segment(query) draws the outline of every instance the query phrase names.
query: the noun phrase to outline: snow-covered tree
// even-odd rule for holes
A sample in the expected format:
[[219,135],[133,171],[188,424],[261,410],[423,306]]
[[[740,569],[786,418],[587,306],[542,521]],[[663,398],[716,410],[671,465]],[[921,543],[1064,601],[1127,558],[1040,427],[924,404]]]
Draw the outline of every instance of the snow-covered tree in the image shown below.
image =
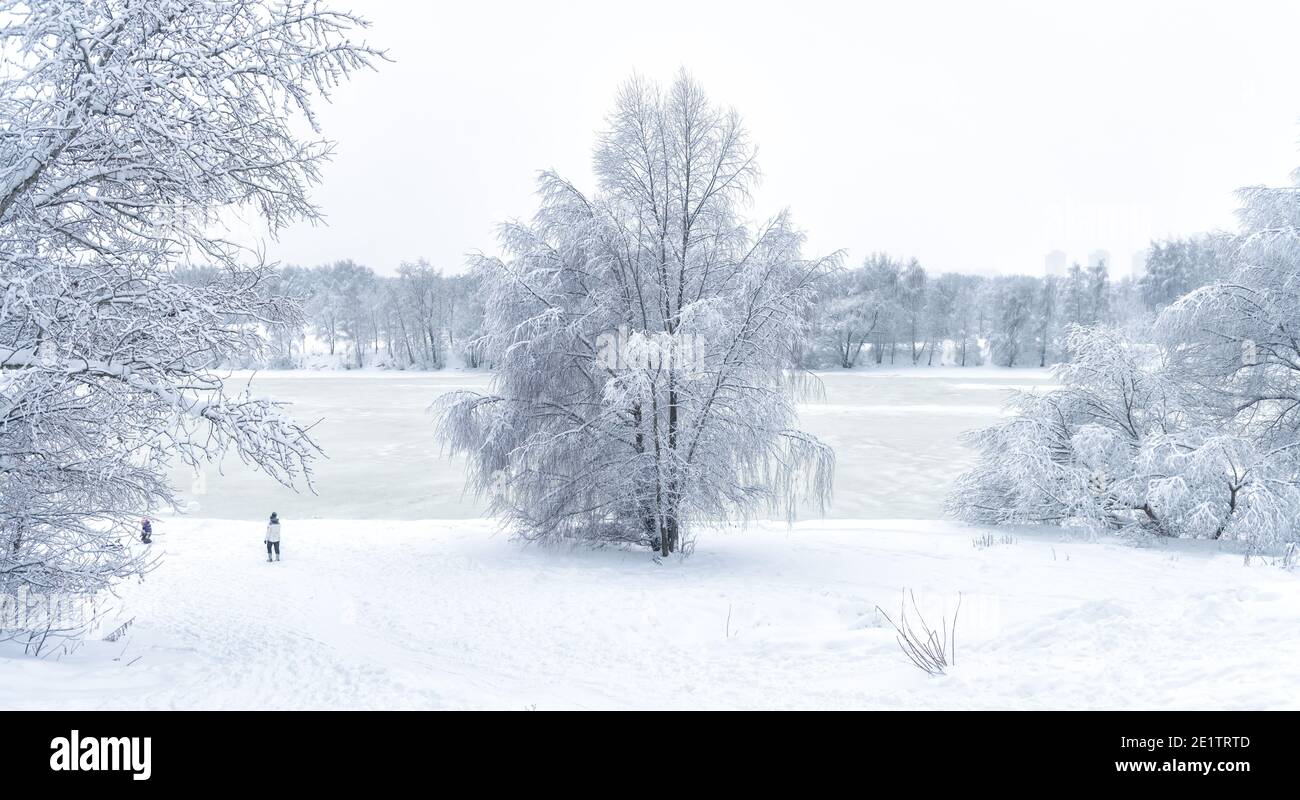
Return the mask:
[[1168,343],[1181,375],[1195,385],[1200,400],[1219,417],[1246,425],[1279,447],[1300,439],[1300,316],[1300,249],[1295,242],[1300,231],[1300,215],[1296,210],[1300,187],[1271,188],[1257,187],[1242,191],[1241,231],[1231,255],[1233,268],[1222,281],[1196,289],[1172,304],[1157,319],[1157,334]]
[[500,235],[506,258],[480,258],[475,269],[487,298],[486,337],[497,367],[491,394],[459,393],[445,397],[440,427],[452,451],[469,457],[469,481],[523,537],[540,541],[565,538],[650,545],[664,555],[689,548],[695,523],[742,519],[762,508],[792,514],[801,501],[825,502],[829,494],[834,454],[812,436],[792,428],[799,377],[786,371],[793,342],[806,335],[804,312],[836,258],[806,260],[799,255],[803,238],[783,212],[755,230],[738,214],[757,178],[753,149],[737,113],[709,102],[699,85],[683,73],[665,90],[636,77],[623,87],[594,152],[599,191],[589,196],[553,173],[540,178],[541,207],[532,225],[507,224]]
[[1038,367],[1044,367],[1056,359],[1060,329],[1060,321],[1058,316],[1059,284],[1057,277],[1048,275],[1040,284],[1035,312],[1035,333],[1038,344]]
[[1110,285],[1108,264],[1104,258],[1096,263],[1089,266],[1087,270],[1087,301],[1089,309],[1089,317],[1085,323],[1095,325],[1108,323],[1110,312]]
[[445,363],[444,342],[444,333],[449,327],[446,311],[449,305],[449,288],[442,274],[425,260],[421,259],[413,263],[403,263],[399,268],[398,283],[403,305],[410,320],[409,338],[415,340],[411,349],[416,355],[413,363],[428,367],[440,368]]
[[[310,270],[295,266],[287,266],[276,269],[275,280],[270,289],[271,293],[287,298],[304,311],[303,317],[294,324],[280,324],[271,328],[271,353],[267,365],[277,369],[287,369],[296,366],[298,357],[305,355],[307,344],[306,338],[309,328],[309,317],[306,310],[313,296],[313,289]],[[248,366],[262,366],[255,363]]]
[[452,298],[451,309],[454,315],[449,328],[452,345],[458,352],[464,365],[475,369],[488,362],[490,355],[486,352],[483,339],[484,333],[483,327],[485,311],[480,283],[474,275],[458,275],[448,279]]
[[1039,280],[1025,276],[1000,276],[989,280],[987,300],[990,306],[990,326],[989,336],[994,362],[1002,366],[1013,367],[1021,364],[1037,354],[1034,350],[1035,336],[1034,324],[1036,299],[1039,289]]
[[[976,467],[961,478],[950,502],[953,511],[966,519],[985,522],[1079,522],[1113,528],[1139,528],[1165,535],[1237,539],[1264,546],[1300,540],[1300,337],[1300,187],[1252,187],[1242,191],[1241,231],[1230,242],[1220,235],[1155,244],[1141,288],[1149,305],[1159,306],[1184,287],[1192,290],[1167,306],[1144,335],[1151,343],[1139,346],[1113,329],[1072,326],[1066,346],[1073,360],[1056,368],[1062,389],[1042,395],[1020,394],[1013,400],[1014,415],[1004,423],[974,435],[980,457]],[[1104,271],[1074,268],[1067,278],[1062,305],[1068,318],[1103,318],[1111,312]],[[1194,288],[1226,270],[1217,282]]]
[[348,259],[335,263],[329,270],[329,288],[327,299],[338,333],[345,337],[351,345],[355,367],[365,367],[365,353],[371,345],[377,343],[379,337],[375,322],[377,278],[372,269]]
[[961,286],[963,276],[952,273],[945,273],[932,283],[928,291],[924,325],[929,353],[926,364],[933,365],[937,354],[942,364],[945,343],[963,336],[962,328],[957,324],[957,303],[962,299]]
[[950,330],[955,349],[954,355],[959,366],[978,365],[982,363],[982,355],[980,345],[980,323],[982,316],[982,306],[981,301],[985,279],[980,276],[956,274],[954,278],[955,292]]
[[928,335],[925,330],[927,299],[927,274],[916,258],[909,261],[902,274],[899,286],[899,305],[902,316],[902,329],[908,343],[910,360],[913,365],[917,364],[923,354]]
[[873,313],[874,324],[871,346],[873,359],[876,364],[883,363],[887,351],[891,365],[895,358],[900,327],[902,323],[902,311],[900,302],[902,273],[904,264],[884,253],[877,252],[867,256],[862,267],[868,295],[874,304]]
[[[0,589],[90,593],[145,566],[121,541],[131,519],[172,498],[161,469],[169,456],[193,463],[231,451],[288,485],[306,477],[315,449],[304,428],[283,417],[275,402],[231,393],[213,367],[235,354],[259,350],[267,326],[300,322],[296,306],[265,290],[273,275],[245,251],[211,232],[215,214],[232,207],[254,209],[274,231],[293,221],[318,216],[306,196],[329,145],[303,136],[295,116],[314,124],[310,102],[381,54],[347,38],[363,21],[317,3],[262,0],[0,0],[0,466]],[[181,279],[175,268],[186,263],[212,268],[198,281]]]
[[1169,351],[1149,345],[1135,345],[1111,329],[1071,327],[1067,338],[1074,359],[1055,368],[1061,388],[1047,393],[1017,392],[1010,403],[1014,413],[1007,421],[974,434],[970,440],[980,454],[975,468],[960,477],[948,503],[952,514],[979,523],[1044,523],[1118,530],[1142,530],[1168,536],[1241,539],[1254,544],[1274,544],[1293,536],[1300,513],[1300,483],[1297,478],[1296,446],[1262,441],[1250,428],[1222,420],[1201,405],[1195,386],[1186,383]]
[[1060,292],[1059,313],[1064,325],[1080,325],[1087,326],[1095,324],[1097,320],[1093,312],[1088,285],[1088,277],[1083,267],[1076,262],[1072,264],[1059,287]]
[[1209,234],[1151,242],[1139,284],[1142,297],[1149,309],[1163,309],[1194,289],[1213,283],[1224,277],[1227,266],[1224,261],[1230,259],[1229,238],[1222,234]]
[[835,363],[842,368],[851,368],[855,366],[865,344],[874,331],[880,316],[880,308],[870,297],[864,270],[840,270],[827,278],[818,297],[818,322],[824,338],[829,342]]

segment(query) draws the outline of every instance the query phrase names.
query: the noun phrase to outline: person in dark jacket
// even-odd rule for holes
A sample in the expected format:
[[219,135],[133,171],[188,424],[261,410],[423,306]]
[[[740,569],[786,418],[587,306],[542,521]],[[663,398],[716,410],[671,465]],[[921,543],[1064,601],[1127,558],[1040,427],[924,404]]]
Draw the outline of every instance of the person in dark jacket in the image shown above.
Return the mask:
[[142,543],[149,544],[151,543],[152,530],[151,521],[147,518],[143,518],[141,522],[141,539]]
[[276,513],[272,512],[266,531],[265,541],[267,552],[267,562],[272,561],[272,552],[274,549],[274,561],[280,561],[280,522]]

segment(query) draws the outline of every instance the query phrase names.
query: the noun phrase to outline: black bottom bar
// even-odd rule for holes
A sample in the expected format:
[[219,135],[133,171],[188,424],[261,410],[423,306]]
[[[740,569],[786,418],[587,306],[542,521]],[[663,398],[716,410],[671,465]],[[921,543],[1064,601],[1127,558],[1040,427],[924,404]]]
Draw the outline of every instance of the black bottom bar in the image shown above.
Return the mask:
[[696,714],[689,721],[676,714],[533,715],[397,713],[224,712],[104,713],[5,713],[0,731],[0,768],[7,780],[35,781],[54,788],[112,783],[120,788],[164,785],[220,789],[284,786],[334,788],[346,784],[413,779],[447,784],[473,776],[494,787],[503,783],[536,781],[538,791],[566,776],[595,788],[601,775],[624,782],[629,774],[676,774],[689,785],[702,770],[701,784],[814,787],[849,781],[869,791],[882,779],[915,781],[918,791],[942,786],[991,787],[1179,786],[1192,781],[1224,788],[1246,781],[1277,781],[1294,775],[1294,715],[1273,713],[1014,713],[940,712],[832,714]]

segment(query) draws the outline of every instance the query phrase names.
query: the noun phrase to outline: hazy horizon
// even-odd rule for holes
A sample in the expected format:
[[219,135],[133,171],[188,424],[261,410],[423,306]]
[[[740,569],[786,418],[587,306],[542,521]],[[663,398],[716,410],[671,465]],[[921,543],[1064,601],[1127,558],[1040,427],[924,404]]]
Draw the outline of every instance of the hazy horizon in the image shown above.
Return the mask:
[[1300,20],[1300,8],[1262,1],[1225,7],[1205,3],[1089,4],[1072,11],[1020,2],[983,3],[979,9],[948,2],[852,8],[813,2],[791,16],[778,4],[679,4],[682,12],[635,20],[629,7],[577,2],[557,9],[513,2],[485,7],[434,8],[374,0],[357,9],[375,23],[366,37],[395,59],[337,91],[333,104],[318,106],[325,136],[338,144],[313,197],[326,214],[328,226],[297,225],[264,245],[268,258],[307,266],[350,258],[385,273],[420,257],[452,273],[475,251],[495,252],[494,227],[505,220],[532,216],[536,173],[550,168],[591,189],[590,149],[619,85],[635,71],[664,83],[682,66],[694,74],[716,100],[740,110],[757,145],[764,177],[751,212],[761,218],[787,206],[808,234],[809,254],[845,249],[850,264],[877,250],[918,258],[931,271],[1042,274],[1047,252],[1060,249],[1083,264],[1092,250],[1109,250],[1113,275],[1128,275],[1133,254],[1153,239],[1233,226],[1237,187],[1284,182],[1296,164],[1300,89],[1292,86],[1300,58],[1287,38]]

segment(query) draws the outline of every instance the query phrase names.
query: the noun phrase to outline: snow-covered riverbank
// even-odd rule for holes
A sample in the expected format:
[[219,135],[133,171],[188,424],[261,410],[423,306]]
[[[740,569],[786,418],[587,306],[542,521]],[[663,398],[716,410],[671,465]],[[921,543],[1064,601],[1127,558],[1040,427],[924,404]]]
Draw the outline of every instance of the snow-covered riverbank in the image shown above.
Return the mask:
[[[744,532],[705,532],[693,557],[656,564],[645,552],[548,550],[514,544],[485,521],[293,521],[286,524],[283,563],[265,563],[259,525],[233,521],[166,519],[155,542],[168,557],[143,583],[122,586],[121,614],[136,621],[119,642],[88,641],[71,655],[48,659],[0,658],[1,708],[1300,708],[1300,574],[1265,565],[1245,566],[1241,555],[1207,542],[1176,542],[1140,547],[1113,540],[1073,541],[1059,531],[1013,531],[1014,543],[975,546],[981,531],[945,522],[839,520],[795,525],[759,524]],[[954,611],[961,592],[956,665],[943,677],[928,677],[907,663],[875,606],[895,615],[903,587],[911,588],[930,623]]]

